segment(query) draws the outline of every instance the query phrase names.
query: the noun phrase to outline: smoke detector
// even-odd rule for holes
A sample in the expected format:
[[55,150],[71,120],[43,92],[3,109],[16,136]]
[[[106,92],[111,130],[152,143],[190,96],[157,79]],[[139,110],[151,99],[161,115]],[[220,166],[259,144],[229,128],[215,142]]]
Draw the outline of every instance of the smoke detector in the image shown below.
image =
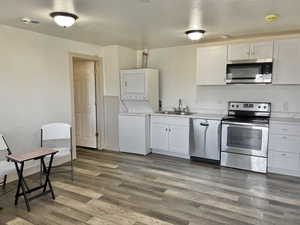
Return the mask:
[[265,16],[265,21],[268,22],[273,22],[279,19],[280,17],[280,15],[276,14],[270,14]]
[[25,18],[21,18],[21,21],[25,24],[38,24],[41,22],[37,20],[34,20],[28,17],[23,17]]

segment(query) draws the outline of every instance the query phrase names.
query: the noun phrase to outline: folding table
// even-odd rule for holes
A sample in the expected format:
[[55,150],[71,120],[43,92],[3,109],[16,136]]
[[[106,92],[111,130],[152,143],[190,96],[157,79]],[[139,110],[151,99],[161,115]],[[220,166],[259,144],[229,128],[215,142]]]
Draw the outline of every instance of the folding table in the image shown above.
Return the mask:
[[[54,192],[50,180],[50,174],[54,155],[59,151],[53,149],[47,148],[40,148],[35,151],[23,154],[23,155],[12,154],[7,156],[8,159],[15,163],[16,168],[19,180],[15,197],[15,205],[17,205],[19,197],[23,196],[25,201],[28,212],[32,209],[30,208],[29,201],[47,194],[51,193],[53,201],[55,198]],[[44,173],[46,177],[45,182],[41,185],[33,188],[29,188],[27,184],[23,175],[24,169],[24,163],[28,161],[35,160],[41,159],[41,164],[43,168]],[[42,192],[34,196],[29,196],[27,195],[35,191],[41,190],[42,188]],[[50,156],[49,164],[47,169],[44,158],[47,156]],[[46,191],[48,185],[50,189]],[[20,193],[21,188],[22,192]]]

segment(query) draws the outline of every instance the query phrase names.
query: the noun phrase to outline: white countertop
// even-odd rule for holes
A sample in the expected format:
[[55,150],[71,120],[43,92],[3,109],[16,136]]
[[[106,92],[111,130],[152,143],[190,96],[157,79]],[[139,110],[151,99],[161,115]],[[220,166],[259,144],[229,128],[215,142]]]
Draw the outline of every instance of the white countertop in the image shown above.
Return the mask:
[[152,113],[151,115],[155,116],[159,116],[176,117],[186,118],[199,119],[205,119],[216,120],[220,120],[226,115],[220,114],[209,114],[195,113],[188,115],[179,115],[173,114],[157,113]]
[[284,117],[271,117],[270,121],[273,122],[271,121],[276,122],[291,123],[300,123],[300,118]]

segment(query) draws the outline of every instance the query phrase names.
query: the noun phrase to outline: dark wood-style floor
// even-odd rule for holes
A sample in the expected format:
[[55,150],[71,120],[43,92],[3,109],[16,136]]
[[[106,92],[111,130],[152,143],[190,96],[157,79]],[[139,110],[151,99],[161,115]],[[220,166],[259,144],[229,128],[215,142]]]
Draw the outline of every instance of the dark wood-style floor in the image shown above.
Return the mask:
[[[78,153],[79,158],[75,163],[75,182],[70,181],[69,174],[54,173],[52,181],[56,195],[56,201],[51,200],[49,195],[31,202],[32,212],[27,213],[23,199],[16,209],[13,204],[16,182],[9,184],[6,189],[8,193],[0,198],[0,203],[4,208],[0,213],[0,224],[17,225],[117,225],[189,225],[230,225],[257,224],[261,225],[274,224],[300,224],[300,179],[283,176],[259,174],[193,162],[186,160],[152,154],[146,157],[134,155],[108,152],[99,152],[80,149]],[[38,183],[38,174],[28,177],[31,183]]]

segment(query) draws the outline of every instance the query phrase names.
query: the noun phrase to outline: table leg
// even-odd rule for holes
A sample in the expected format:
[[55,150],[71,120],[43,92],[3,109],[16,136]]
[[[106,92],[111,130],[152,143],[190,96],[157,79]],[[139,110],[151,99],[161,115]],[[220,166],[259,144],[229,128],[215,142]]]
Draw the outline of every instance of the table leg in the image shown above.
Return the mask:
[[27,207],[27,210],[30,211],[31,209],[29,203],[29,201],[26,194],[26,187],[23,175],[24,166],[24,162],[21,162],[21,167],[20,169],[17,162],[15,162],[15,165],[19,179],[18,184],[17,190],[15,198],[15,205],[19,204],[18,203],[18,201],[20,194],[20,189],[22,189],[22,191],[21,195],[25,196],[24,197],[25,202]]
[[47,185],[49,185],[49,189],[50,189],[52,195],[52,199],[55,200],[55,196],[52,186],[50,179],[50,174],[52,166],[54,154],[51,154],[50,163],[49,161],[48,170],[47,168],[44,161],[44,158],[41,159],[42,163],[46,176],[43,192],[45,192],[47,187]]

